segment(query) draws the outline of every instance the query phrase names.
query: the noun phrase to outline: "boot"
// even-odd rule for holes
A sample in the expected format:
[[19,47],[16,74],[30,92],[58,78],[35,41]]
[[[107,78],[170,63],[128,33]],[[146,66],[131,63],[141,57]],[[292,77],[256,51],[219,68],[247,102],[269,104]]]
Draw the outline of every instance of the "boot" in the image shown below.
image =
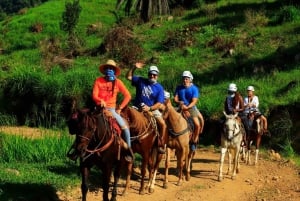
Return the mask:
[[128,148],[127,152],[126,150],[125,160],[130,163],[134,161],[134,154],[132,150],[132,148]]

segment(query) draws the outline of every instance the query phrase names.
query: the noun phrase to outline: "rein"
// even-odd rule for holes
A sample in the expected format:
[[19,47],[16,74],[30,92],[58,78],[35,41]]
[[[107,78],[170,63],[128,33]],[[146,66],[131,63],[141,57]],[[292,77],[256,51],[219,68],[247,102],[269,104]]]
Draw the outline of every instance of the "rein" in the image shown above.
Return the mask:
[[[146,128],[143,132],[138,134],[138,135],[130,137],[131,141],[138,140],[142,140],[149,136],[149,135],[153,133],[149,132],[149,131],[154,130],[156,134],[154,135],[157,136],[158,136],[157,126],[155,118],[152,116],[150,116],[150,122],[147,126]],[[151,127],[152,124],[152,129]]]
[[[186,127],[186,128],[181,131],[177,132],[176,132],[172,129],[168,129],[171,135],[172,133],[172,136],[177,137],[181,135],[185,134],[185,133],[190,131],[189,126]],[[169,108],[166,104],[166,108],[163,112],[163,116],[168,112],[169,112]],[[186,119],[181,115],[183,114],[179,114],[178,117],[178,123],[181,116],[186,122]],[[171,114],[167,114],[169,115]],[[170,125],[172,125],[171,123]],[[188,123],[187,124],[188,126]]]
[[[105,125],[105,132],[95,148],[94,149],[90,149],[86,148],[85,151],[89,153],[88,155],[83,158],[83,161],[89,157],[93,154],[95,153],[99,153],[104,151],[110,147],[114,141],[115,137],[113,133],[114,132],[109,132],[110,127],[109,127],[107,119],[105,118],[103,113],[102,112],[99,116],[101,115],[102,119],[103,118]],[[93,137],[95,138],[96,131],[98,135],[99,133],[99,128],[98,131],[96,127],[92,129],[89,131],[93,133],[91,138],[89,138],[85,136],[80,135],[79,137],[83,138],[88,140],[88,145],[89,145]],[[103,145],[103,143],[107,134],[109,134],[111,133],[109,141],[107,142]],[[95,118],[96,117],[92,118],[93,124],[99,124],[99,122],[96,122]],[[104,146],[101,146],[102,145]]]

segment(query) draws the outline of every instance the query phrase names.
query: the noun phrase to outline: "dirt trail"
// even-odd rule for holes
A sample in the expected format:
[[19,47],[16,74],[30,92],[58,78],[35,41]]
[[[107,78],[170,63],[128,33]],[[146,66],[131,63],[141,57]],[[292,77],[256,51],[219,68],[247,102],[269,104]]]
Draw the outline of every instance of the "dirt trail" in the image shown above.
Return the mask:
[[[300,170],[295,167],[292,161],[281,159],[277,155],[265,153],[260,155],[259,161],[257,165],[247,165],[242,162],[240,172],[237,176],[236,180],[231,180],[229,175],[225,175],[224,181],[220,182],[217,179],[219,163],[219,152],[214,150],[214,148],[208,149],[197,149],[196,155],[193,161],[193,168],[190,181],[185,181],[182,186],[176,186],[177,178],[175,175],[175,158],[172,162],[172,168],[170,169],[169,184],[168,190],[162,187],[163,182],[164,160],[161,163],[161,167],[158,174],[154,194],[138,195],[139,184],[139,180],[132,180],[129,192],[125,197],[121,195],[125,181],[121,179],[117,200],[120,201],[155,201],[169,201],[173,200],[184,201],[193,201],[197,200],[214,201],[293,201],[300,201]],[[61,199],[65,201],[76,201],[81,200],[80,187],[67,195],[61,193]],[[88,201],[97,201],[102,200],[102,191],[88,192]],[[227,163],[224,167],[224,171],[227,171]]]

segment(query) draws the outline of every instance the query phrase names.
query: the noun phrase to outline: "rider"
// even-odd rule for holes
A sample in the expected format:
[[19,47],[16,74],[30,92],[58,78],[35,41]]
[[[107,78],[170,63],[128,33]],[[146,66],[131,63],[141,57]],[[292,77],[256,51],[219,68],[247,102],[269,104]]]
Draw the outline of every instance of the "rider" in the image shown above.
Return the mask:
[[191,148],[195,150],[199,135],[203,130],[204,120],[202,115],[199,111],[196,105],[200,96],[198,87],[197,86],[193,84],[193,76],[190,71],[184,71],[182,74],[182,85],[180,85],[176,87],[174,99],[175,103],[179,104],[179,109],[184,112],[188,112],[188,116],[191,116],[195,127],[192,141],[193,141]]
[[[259,106],[259,102],[258,95],[257,97],[254,93],[255,90],[253,86],[248,86],[247,89],[247,95],[248,96],[244,97],[244,105],[245,107],[244,114],[247,118],[245,123],[244,124],[249,126],[251,129],[251,121],[252,123],[254,119],[260,118],[262,122],[263,126],[263,128],[262,128],[264,133],[269,132],[267,131],[268,127],[267,120],[265,116],[260,113],[258,106]],[[250,122],[250,126],[249,124]]]
[[136,97],[134,101],[134,106],[140,108],[141,106],[143,111],[151,111],[153,114],[159,126],[160,137],[159,144],[159,151],[161,154],[165,153],[165,147],[167,135],[167,127],[165,121],[163,120],[161,112],[159,110],[160,106],[164,103],[164,90],[161,84],[157,82],[158,77],[159,73],[157,66],[150,66],[148,73],[148,78],[137,76],[134,75],[134,71],[138,68],[142,68],[145,64],[141,62],[137,62],[127,73],[126,78],[131,81],[132,85],[136,87]]
[[243,116],[244,106],[244,101],[242,95],[238,92],[237,87],[235,83],[230,83],[227,90],[228,94],[226,97],[224,104],[224,109],[227,115],[232,114],[238,113],[238,117],[237,118],[243,128],[242,131],[244,140],[246,140],[246,134],[243,122],[241,118]]
[[235,83],[230,83],[228,87],[228,94],[226,97],[224,104],[225,111],[228,115],[230,114],[234,114],[238,112],[239,114],[239,116],[241,116],[243,111],[244,111],[244,103],[243,98],[239,92],[237,91],[237,87]]
[[[95,80],[93,88],[92,97],[96,105],[105,108],[110,111],[115,118],[117,122],[120,126],[123,132],[122,132],[127,143],[128,147],[127,156],[126,154],[125,158],[128,162],[132,162],[134,159],[134,155],[131,146],[130,135],[130,131],[126,124],[124,120],[120,115],[121,110],[128,104],[131,99],[131,96],[128,90],[124,84],[121,80],[117,78],[121,73],[121,71],[114,60],[109,60],[104,64],[100,65],[99,70],[105,76],[99,77]],[[117,96],[119,92],[123,95],[123,99],[120,105],[117,105]]]

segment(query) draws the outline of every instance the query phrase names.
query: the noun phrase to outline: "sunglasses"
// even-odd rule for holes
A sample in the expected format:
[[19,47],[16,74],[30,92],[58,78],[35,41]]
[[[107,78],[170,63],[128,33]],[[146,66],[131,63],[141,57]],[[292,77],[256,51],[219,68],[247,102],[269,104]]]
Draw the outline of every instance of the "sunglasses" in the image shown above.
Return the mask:
[[150,77],[154,76],[152,77],[157,77],[158,75],[157,74],[153,74],[149,73],[148,76]]

